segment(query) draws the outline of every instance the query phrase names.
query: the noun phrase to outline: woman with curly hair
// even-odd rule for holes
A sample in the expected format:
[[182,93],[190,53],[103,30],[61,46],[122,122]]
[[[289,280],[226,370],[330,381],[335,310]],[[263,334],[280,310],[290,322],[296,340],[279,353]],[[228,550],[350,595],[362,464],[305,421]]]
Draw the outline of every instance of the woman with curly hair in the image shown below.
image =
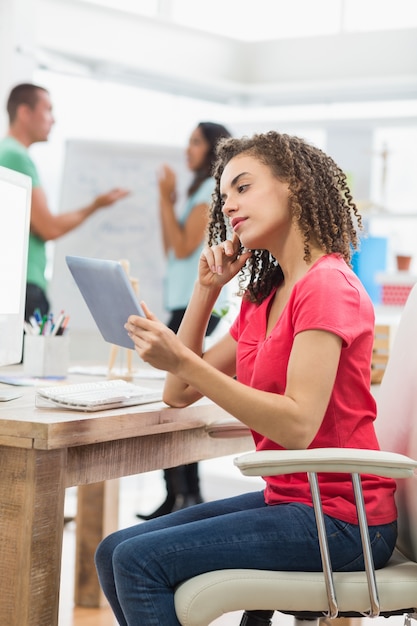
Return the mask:
[[[168,372],[163,398],[170,406],[183,407],[205,395],[251,429],[257,450],[335,447],[379,449],[374,429],[376,406],[370,391],[370,369],[375,317],[371,301],[350,265],[351,251],[358,246],[357,228],[362,225],[343,172],[328,155],[301,139],[273,132],[248,138],[221,140],[215,172],[216,185],[209,229],[209,244],[201,254],[198,280],[177,336],[168,329],[145,306],[146,318],[131,316],[125,326],[142,359]],[[108,536],[97,549],[96,560],[100,582],[121,626],[136,624],[178,626],[174,605],[174,589],[182,581],[208,571],[228,568],[321,571],[321,559],[307,475],[301,473],[266,477],[264,490],[201,504]],[[335,571],[364,570],[359,530],[351,481],[338,473],[319,476],[332,565]],[[381,568],[390,557],[396,538],[395,482],[390,479],[364,475],[363,488],[375,565]],[[241,309],[228,334],[204,353],[202,348],[206,325],[222,286],[240,273]],[[249,626],[270,624],[271,613],[247,612],[241,622]]]

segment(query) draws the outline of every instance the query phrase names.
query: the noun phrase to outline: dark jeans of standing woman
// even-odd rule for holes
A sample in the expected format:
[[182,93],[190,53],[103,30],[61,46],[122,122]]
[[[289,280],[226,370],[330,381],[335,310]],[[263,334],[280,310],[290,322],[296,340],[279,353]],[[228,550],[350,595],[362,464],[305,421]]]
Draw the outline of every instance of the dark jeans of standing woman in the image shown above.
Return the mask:
[[[189,464],[163,470],[167,493],[165,501],[153,512],[147,515],[138,513],[137,517],[144,520],[154,519],[158,517],[189,506],[203,502],[200,490],[198,468],[198,462]],[[171,317],[167,324],[170,329],[177,333],[186,309],[178,309],[171,312]],[[207,337],[212,333],[220,321],[219,317],[212,315],[210,318],[206,334]]]

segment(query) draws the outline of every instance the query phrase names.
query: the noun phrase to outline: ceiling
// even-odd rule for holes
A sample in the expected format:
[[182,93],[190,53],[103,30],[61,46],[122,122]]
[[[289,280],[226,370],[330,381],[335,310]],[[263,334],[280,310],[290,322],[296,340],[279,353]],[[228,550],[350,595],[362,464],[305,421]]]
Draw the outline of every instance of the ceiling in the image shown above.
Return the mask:
[[402,99],[417,99],[417,28],[368,32],[346,32],[316,36],[260,41],[242,41],[161,20],[77,0],[37,0],[36,21],[36,44],[29,52],[22,46],[23,52],[35,55],[38,66],[60,71],[116,81],[217,102],[239,104],[245,106],[303,104]]

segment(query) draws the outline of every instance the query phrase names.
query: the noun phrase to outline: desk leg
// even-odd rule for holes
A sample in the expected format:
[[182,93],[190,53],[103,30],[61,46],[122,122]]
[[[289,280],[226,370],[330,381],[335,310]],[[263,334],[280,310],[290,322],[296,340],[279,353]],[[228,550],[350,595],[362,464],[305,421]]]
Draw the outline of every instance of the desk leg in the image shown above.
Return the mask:
[[0,625],[11,626],[57,626],[64,513],[66,450],[44,451],[0,446]]
[[76,546],[75,587],[74,597],[75,605],[86,607],[100,607],[107,603],[99,585],[94,563],[94,555],[98,544],[104,536],[118,529],[119,501],[119,482],[117,479],[98,483],[79,486],[77,491]]

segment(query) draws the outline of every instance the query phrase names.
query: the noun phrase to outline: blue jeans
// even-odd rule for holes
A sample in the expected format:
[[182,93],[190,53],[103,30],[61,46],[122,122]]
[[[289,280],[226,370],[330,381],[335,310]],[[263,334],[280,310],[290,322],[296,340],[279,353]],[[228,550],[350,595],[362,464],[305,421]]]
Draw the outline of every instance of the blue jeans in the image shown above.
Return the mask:
[[[295,503],[273,506],[265,505],[263,492],[253,492],[224,500],[204,503],[113,533],[101,542],[96,551],[96,565],[101,586],[121,626],[179,626],[174,607],[174,592],[177,585],[187,579],[208,571],[231,568],[247,568],[295,571],[321,571],[321,563],[313,509],[309,506]],[[333,568],[339,571],[351,571],[364,569],[361,553],[361,543],[358,527],[327,516],[326,521]],[[396,541],[397,529],[395,523],[370,528],[375,567],[382,567],[388,561]]]

